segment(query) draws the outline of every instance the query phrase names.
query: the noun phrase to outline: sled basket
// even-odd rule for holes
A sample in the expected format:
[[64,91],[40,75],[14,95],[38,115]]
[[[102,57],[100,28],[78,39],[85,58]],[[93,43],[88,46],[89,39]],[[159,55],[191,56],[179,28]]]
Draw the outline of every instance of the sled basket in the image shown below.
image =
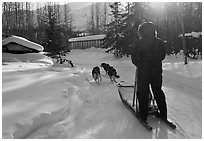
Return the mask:
[[131,104],[133,101],[134,90],[134,86],[126,82],[122,81],[117,85],[118,87],[118,92],[121,99],[122,100],[126,101]]
[[[118,87],[118,92],[121,99],[123,103],[133,110],[136,114],[139,114],[135,112],[138,110],[136,110],[138,105],[138,103],[136,103],[137,105],[134,105],[133,107],[134,91],[134,86],[131,84],[127,82],[122,81],[117,85]],[[148,114],[158,114],[158,108],[156,104],[155,99],[152,99],[150,102],[148,110]]]

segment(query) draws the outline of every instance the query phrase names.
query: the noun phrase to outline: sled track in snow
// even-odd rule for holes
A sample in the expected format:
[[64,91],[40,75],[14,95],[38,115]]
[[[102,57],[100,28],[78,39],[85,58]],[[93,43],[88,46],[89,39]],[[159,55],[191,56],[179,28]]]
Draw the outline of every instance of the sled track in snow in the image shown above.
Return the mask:
[[61,121],[69,115],[70,111],[70,109],[68,108],[63,108],[51,113],[43,113],[36,117],[30,122],[31,124],[27,123],[29,124],[21,125],[20,123],[16,123],[16,126],[17,128],[13,134],[13,138],[16,139],[27,139],[29,138],[38,131],[43,128],[48,128],[53,125]]
[[173,120],[174,124],[175,123],[177,127],[176,126],[175,133],[179,132],[178,133],[180,134],[184,137],[188,139],[190,139],[189,135],[185,132],[183,128],[178,124],[178,121],[177,123],[175,119],[174,121],[174,118],[170,115],[168,113],[168,117]]

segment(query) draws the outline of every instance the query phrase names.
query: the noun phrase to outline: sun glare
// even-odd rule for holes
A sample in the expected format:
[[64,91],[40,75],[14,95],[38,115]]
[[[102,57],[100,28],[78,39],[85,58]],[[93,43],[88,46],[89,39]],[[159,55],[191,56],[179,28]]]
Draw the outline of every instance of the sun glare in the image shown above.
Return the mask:
[[161,9],[163,7],[164,3],[162,2],[151,2],[149,3],[150,7],[152,7],[154,9]]

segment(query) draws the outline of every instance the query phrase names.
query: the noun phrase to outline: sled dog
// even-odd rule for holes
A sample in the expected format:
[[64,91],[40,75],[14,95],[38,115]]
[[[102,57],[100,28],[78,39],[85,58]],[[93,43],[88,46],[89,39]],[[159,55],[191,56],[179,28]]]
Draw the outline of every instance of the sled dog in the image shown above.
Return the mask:
[[97,84],[99,85],[99,81],[103,81],[102,80],[100,73],[100,68],[97,66],[93,68],[92,71],[92,76]]

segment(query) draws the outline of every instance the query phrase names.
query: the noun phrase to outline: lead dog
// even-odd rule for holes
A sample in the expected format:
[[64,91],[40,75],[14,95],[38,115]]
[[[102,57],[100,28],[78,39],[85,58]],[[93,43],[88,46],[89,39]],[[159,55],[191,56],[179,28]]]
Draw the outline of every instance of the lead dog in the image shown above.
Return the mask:
[[112,82],[118,83],[116,81],[117,78],[121,78],[120,77],[117,73],[116,69],[112,68],[114,67],[109,67],[108,71],[108,75],[110,79],[111,83]]
[[108,69],[110,68],[110,65],[105,63],[101,63],[100,67],[101,66],[105,71],[107,76],[108,73]]

